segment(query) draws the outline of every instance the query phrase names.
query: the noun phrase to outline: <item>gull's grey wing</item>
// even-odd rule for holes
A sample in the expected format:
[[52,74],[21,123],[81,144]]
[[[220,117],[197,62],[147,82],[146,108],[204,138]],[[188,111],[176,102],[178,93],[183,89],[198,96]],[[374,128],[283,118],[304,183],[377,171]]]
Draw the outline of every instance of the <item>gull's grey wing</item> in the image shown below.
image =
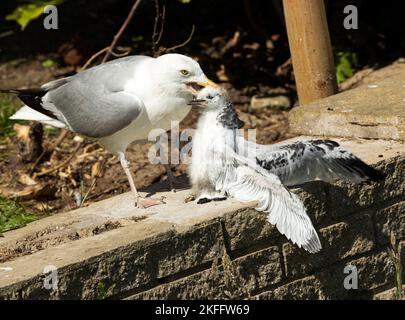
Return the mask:
[[134,74],[138,64],[152,58],[144,56],[132,56],[115,60],[92,68],[73,76],[47,83],[41,87],[42,92],[34,96],[27,93],[18,96],[30,107],[67,125],[71,130],[90,137],[100,138],[110,135],[126,127],[138,117],[144,107],[142,101],[137,97],[124,91],[125,84]]
[[269,145],[255,145],[255,155],[257,163],[263,168],[278,176],[285,185],[291,186],[318,179],[329,182],[339,179],[347,180],[357,183],[370,180],[373,181],[378,181],[384,178],[383,174],[365,163],[360,159],[351,153],[341,148],[338,143],[328,140],[309,140],[307,141],[301,141],[289,144]]
[[227,165],[222,176],[217,180],[216,189],[219,191],[224,191],[229,195],[240,201],[246,202],[255,201],[259,202],[256,210],[268,213],[268,221],[276,226],[278,230],[294,243],[312,253],[318,252],[321,248],[321,243],[303,204],[297,195],[285,188],[277,176],[268,172],[249,159],[236,154],[229,148],[226,156],[233,157],[234,163]]

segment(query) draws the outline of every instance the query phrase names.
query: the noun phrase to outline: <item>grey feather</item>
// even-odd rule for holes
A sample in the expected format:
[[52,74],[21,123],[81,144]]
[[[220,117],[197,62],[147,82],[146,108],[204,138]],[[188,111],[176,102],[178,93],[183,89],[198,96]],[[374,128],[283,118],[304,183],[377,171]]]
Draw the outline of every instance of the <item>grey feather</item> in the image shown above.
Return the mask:
[[383,174],[369,166],[353,154],[341,148],[338,143],[328,140],[308,140],[288,144],[270,145],[255,145],[256,151],[256,159],[258,164],[267,170],[277,175],[285,185],[291,186],[318,179],[323,181],[330,182],[340,179],[358,183],[369,180],[374,181],[378,181],[384,178]]
[[67,125],[71,130],[90,137],[100,138],[110,135],[124,128],[137,118],[143,109],[143,105],[139,98],[133,95],[124,92],[125,83],[131,78],[138,63],[151,58],[143,56],[133,56],[115,60],[82,72],[74,76],[54,81],[44,85],[42,89],[48,90],[47,94],[42,98],[42,107],[47,110],[53,113],[56,118]]

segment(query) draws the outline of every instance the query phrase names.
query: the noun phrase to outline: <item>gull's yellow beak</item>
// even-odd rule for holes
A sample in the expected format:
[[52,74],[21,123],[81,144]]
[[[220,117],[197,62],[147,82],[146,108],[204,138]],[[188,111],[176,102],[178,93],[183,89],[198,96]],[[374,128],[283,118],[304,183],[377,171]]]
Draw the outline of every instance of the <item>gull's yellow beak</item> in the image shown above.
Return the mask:
[[207,78],[206,79],[205,81],[193,82],[191,82],[187,84],[188,90],[189,91],[195,96],[197,96],[199,92],[202,88],[208,87],[212,87],[217,89],[222,90],[222,89],[219,85],[212,81]]
[[217,84],[211,80],[209,79],[208,79],[204,82],[197,82],[197,84],[203,87],[209,87],[207,86],[213,87],[217,89],[221,89],[221,87]]

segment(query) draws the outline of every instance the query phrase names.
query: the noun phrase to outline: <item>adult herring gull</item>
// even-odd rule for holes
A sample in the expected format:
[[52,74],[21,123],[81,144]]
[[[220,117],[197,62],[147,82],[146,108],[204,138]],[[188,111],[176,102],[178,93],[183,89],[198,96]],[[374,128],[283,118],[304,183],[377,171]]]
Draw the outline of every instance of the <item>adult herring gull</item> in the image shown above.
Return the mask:
[[141,142],[146,141],[151,130],[157,128],[167,131],[171,126],[171,121],[182,121],[192,108],[188,104],[201,87],[218,86],[208,79],[197,62],[186,56],[178,54],[167,54],[156,58],[140,55],[121,58],[89,69],[75,75],[44,84],[39,89],[17,90],[0,90],[0,92],[14,93],[26,104],[13,115],[10,119],[34,120],[60,128],[65,128],[91,138],[96,138],[107,150],[118,155],[121,164],[126,174],[137,205],[142,208],[161,203],[160,199],[142,198],[138,193],[130,170],[130,166],[125,156],[125,150],[132,141]]

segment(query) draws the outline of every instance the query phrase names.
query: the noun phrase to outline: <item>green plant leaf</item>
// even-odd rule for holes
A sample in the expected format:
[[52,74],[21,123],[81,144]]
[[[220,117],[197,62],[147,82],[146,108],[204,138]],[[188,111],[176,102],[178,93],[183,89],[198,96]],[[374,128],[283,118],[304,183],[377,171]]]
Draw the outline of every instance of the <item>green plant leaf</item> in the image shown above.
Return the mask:
[[42,67],[47,68],[49,68],[55,66],[57,64],[56,61],[55,61],[51,59],[47,59],[42,62]]
[[13,12],[4,18],[8,21],[16,21],[20,26],[23,31],[31,21],[41,16],[44,10],[47,5],[57,5],[61,4],[64,0],[56,0],[46,1],[36,0],[31,3],[18,6]]
[[5,94],[0,94],[0,142],[7,137],[15,135],[15,131],[14,131],[13,127],[15,123],[22,123],[14,120],[10,120],[9,117],[15,113],[15,112],[21,105],[20,101],[15,97]]
[[34,221],[39,218],[35,215],[26,213],[23,207],[21,206],[13,200],[5,198],[0,196],[0,233],[3,232],[12,230],[23,226],[30,222]]
[[355,68],[356,68],[357,64],[357,57],[356,53],[350,52],[338,52],[335,56],[336,75],[338,83],[340,83],[353,76]]

